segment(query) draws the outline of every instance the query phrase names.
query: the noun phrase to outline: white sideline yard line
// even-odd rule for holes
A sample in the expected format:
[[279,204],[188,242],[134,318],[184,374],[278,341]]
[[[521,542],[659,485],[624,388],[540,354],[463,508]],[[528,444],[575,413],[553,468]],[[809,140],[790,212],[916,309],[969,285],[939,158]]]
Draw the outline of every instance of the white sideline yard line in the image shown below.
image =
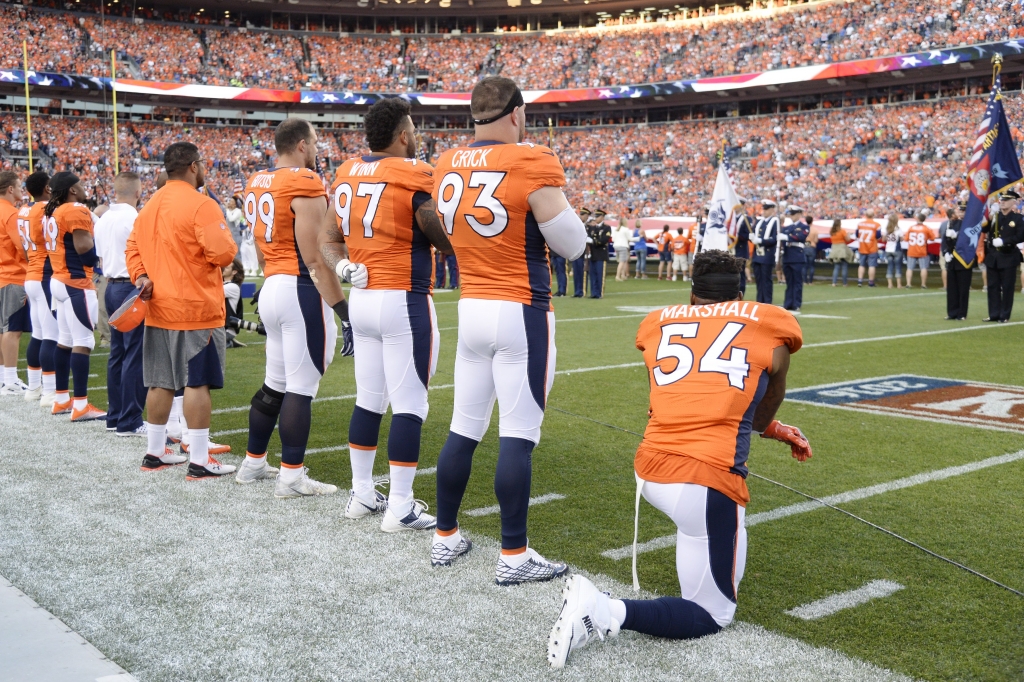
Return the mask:
[[[533,506],[543,504],[554,501],[565,499],[567,496],[557,493],[549,493],[540,496],[529,498],[529,506]],[[490,515],[499,513],[500,509],[499,504],[485,507],[468,510],[465,512],[467,515],[477,517]]]
[[[851,502],[894,491],[970,473],[987,468],[1024,459],[1024,449],[1016,452],[997,456],[965,464],[918,474],[821,498],[822,502],[811,500],[789,505],[747,516],[745,522],[747,528],[765,522],[773,521],[823,508],[825,503],[835,505]],[[637,554],[658,550],[675,545],[676,535],[665,535],[637,545]],[[623,547],[603,551],[600,556],[615,560],[621,560],[632,556],[632,544]]]
[[[437,468],[435,467],[426,467],[428,468],[417,469],[416,476],[424,476],[436,474]],[[374,483],[377,483],[385,481],[389,481],[390,475],[384,474],[375,476],[373,478]]]
[[858,297],[842,299],[810,300],[802,302],[804,306],[812,304],[824,304],[884,300],[900,298],[945,295],[945,291],[938,291],[934,292],[910,294],[881,295]]
[[[224,430],[210,433],[211,438],[231,435],[235,435],[249,432],[248,426],[247,428],[243,428]],[[278,428],[275,424],[275,430]]]
[[[618,315],[576,318],[570,318],[560,319],[556,317],[556,325],[564,323],[590,321],[594,321],[614,319],[627,318],[644,317],[648,313],[643,313],[641,314],[634,314]],[[458,329],[458,326],[439,328],[439,331],[453,331]]]
[[806,620],[814,620],[828,616],[843,610],[859,606],[872,600],[886,597],[905,588],[901,584],[886,580],[873,580],[859,588],[832,595],[786,611],[785,614]]
[[1001,328],[1012,326],[1023,325],[1023,321],[1004,323],[994,323],[957,328],[886,336],[813,343],[803,345],[802,348],[814,348],[827,347],[859,343],[886,341],[929,336],[988,329]]

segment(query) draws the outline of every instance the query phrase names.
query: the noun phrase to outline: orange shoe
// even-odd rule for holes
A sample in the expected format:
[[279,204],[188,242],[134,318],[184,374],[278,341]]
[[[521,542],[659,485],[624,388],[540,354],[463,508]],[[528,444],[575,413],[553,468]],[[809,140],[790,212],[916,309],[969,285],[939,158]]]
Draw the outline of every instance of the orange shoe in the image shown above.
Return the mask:
[[77,422],[92,421],[106,418],[107,413],[87,403],[85,407],[80,410],[73,409],[71,413],[71,422]]
[[[228,445],[220,444],[210,441],[208,445],[208,455],[216,455],[227,454],[231,452],[231,447]],[[181,453],[185,454],[189,453],[189,445],[181,441],[180,448]]]
[[66,403],[62,403],[54,401],[52,405],[51,412],[52,415],[57,415],[71,413],[72,411],[73,401],[69,399]]

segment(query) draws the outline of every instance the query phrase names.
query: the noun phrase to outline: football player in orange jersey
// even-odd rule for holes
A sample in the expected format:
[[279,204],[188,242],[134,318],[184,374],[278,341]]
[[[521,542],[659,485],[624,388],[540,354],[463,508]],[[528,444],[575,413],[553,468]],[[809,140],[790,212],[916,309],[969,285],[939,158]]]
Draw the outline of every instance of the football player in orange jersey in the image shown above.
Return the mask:
[[27,266],[26,247],[17,205],[23,200],[21,182],[16,172],[3,170],[0,174],[0,364],[3,368],[2,386],[0,396],[24,396],[28,388],[18,377],[17,368],[21,333],[30,330],[30,318],[27,298],[24,286]]
[[[303,462],[311,423],[311,403],[317,393],[321,379],[334,356],[337,337],[336,312],[346,324],[349,309],[337,277],[321,256],[318,246],[319,234],[328,203],[323,181],[316,171],[317,134],[306,119],[289,118],[277,125],[275,132],[277,168],[258,172],[249,178],[244,195],[244,213],[264,262],[265,281],[260,293],[260,314],[267,333],[265,382],[251,401],[247,455],[235,479],[241,484],[276,477],[274,497],[285,498],[333,494],[338,487],[308,478]],[[278,420],[282,446],[280,474],[266,463],[267,446]]]
[[[95,347],[94,331],[98,318],[98,300],[93,279],[93,268],[98,261],[93,239],[93,215],[82,202],[86,197],[86,190],[75,173],[60,171],[50,179],[51,197],[44,210],[43,233],[53,272],[50,286],[59,335],[55,356],[56,395],[51,414],[71,413],[71,421],[87,421],[105,418],[106,413],[89,404],[87,397],[91,350]],[[68,396],[69,374],[73,377],[74,389],[73,400]]]
[[567,573],[567,564],[548,561],[527,546],[527,520],[531,474],[531,454],[538,440],[547,397],[555,372],[554,315],[552,311],[548,249],[574,261],[587,246],[584,226],[563,195],[565,174],[553,150],[523,141],[526,120],[523,96],[513,80],[487,76],[476,85],[471,95],[471,112],[475,126],[475,142],[444,152],[437,162],[433,195],[461,267],[462,286],[455,374],[454,412],[449,435],[437,462],[437,528],[431,550],[432,565],[447,565],[471,547],[459,532],[457,516],[469,477],[473,454],[488,427],[495,398],[499,407],[499,452],[494,484],[502,525],[501,552],[495,573],[499,586],[550,579]]
[[811,448],[799,430],[773,419],[784,398],[790,355],[802,346],[802,332],[793,314],[775,306],[741,301],[740,283],[743,261],[721,250],[697,253],[693,263],[690,303],[653,311],[641,324],[636,341],[649,371],[650,391],[649,422],[634,461],[639,493],[677,524],[676,561],[682,596],[647,600],[613,600],[580,574],[571,577],[563,591],[563,606],[548,639],[548,661],[554,668],[562,667],[570,651],[582,647],[595,636],[602,638],[626,629],[666,638],[687,639],[714,633],[731,624],[736,608],[737,590],[744,571],[746,548],[744,513],[749,499],[746,463],[752,434],[785,442],[798,462],[811,457]]
[[[412,488],[419,458],[422,425],[428,414],[428,383],[436,368],[440,341],[431,292],[434,265],[431,243],[443,254],[451,254],[451,244],[439,220],[431,194],[434,178],[431,166],[417,159],[417,137],[407,100],[389,97],[374,104],[363,119],[369,154],[346,160],[338,169],[333,187],[333,208],[326,217],[322,250],[325,259],[343,278],[352,283],[350,310],[355,351],[356,402],[349,425],[349,448],[352,471],[352,492],[344,515],[352,519],[383,512],[381,527],[385,532],[434,529],[436,521],[414,497]],[[391,488],[387,499],[375,489],[372,475],[382,418],[390,403],[393,414],[387,446]],[[346,245],[351,261],[343,258]]]
[[23,207],[20,217],[27,242],[28,268],[26,274],[25,290],[29,300],[32,329],[32,338],[29,342],[26,355],[28,366],[29,389],[26,393],[25,400],[35,400],[45,407],[51,408],[55,393],[54,356],[58,338],[58,329],[56,320],[51,309],[50,284],[52,270],[46,250],[42,230],[43,211],[50,197],[48,185],[50,176],[41,170],[28,175],[24,185],[34,202],[30,207]]

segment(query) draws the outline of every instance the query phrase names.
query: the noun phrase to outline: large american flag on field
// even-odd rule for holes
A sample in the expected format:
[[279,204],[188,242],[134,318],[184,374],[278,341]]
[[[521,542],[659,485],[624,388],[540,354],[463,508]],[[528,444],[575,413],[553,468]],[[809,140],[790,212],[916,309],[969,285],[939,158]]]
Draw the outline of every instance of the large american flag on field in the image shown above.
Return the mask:
[[961,229],[956,242],[954,255],[964,267],[970,267],[977,256],[982,226],[989,197],[1002,191],[1020,181],[1023,176],[1013,143],[1010,127],[1006,119],[1001,92],[1001,77],[997,75],[982,121],[977,131],[972,155],[969,161],[967,174],[969,194]]

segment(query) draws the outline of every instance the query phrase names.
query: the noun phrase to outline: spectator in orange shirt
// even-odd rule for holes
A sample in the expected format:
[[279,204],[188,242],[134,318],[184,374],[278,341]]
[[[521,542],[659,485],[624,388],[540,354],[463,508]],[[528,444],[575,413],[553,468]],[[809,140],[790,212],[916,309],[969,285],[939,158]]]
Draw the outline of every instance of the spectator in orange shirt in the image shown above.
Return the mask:
[[668,278],[671,274],[672,256],[672,236],[668,225],[663,225],[663,231],[656,238],[659,254],[658,279]]
[[937,238],[934,230],[924,224],[927,214],[920,212],[916,215],[917,223],[909,228],[906,237],[906,241],[908,245],[907,274],[907,288],[912,287],[912,275],[915,268],[920,269],[921,288],[927,288],[926,284],[930,257],[927,250],[927,242]]
[[857,237],[859,241],[859,248],[858,287],[862,287],[866,268],[867,270],[869,287],[875,287],[876,268],[878,259],[878,241],[881,236],[880,224],[873,220],[874,212],[870,210],[865,213],[865,220],[857,224]]

